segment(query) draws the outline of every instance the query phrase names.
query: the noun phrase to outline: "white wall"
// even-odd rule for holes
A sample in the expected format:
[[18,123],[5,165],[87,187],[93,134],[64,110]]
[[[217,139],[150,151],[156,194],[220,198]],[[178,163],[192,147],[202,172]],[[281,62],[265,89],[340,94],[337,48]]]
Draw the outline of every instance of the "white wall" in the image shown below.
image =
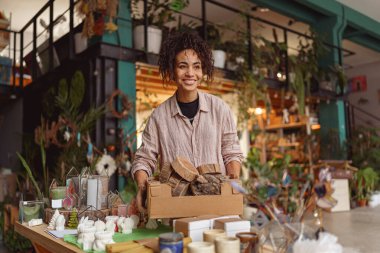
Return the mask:
[[[356,76],[365,75],[367,79],[367,90],[359,92],[353,92],[348,95],[348,99],[352,105],[359,107],[367,112],[380,118],[380,61],[377,62],[363,65],[347,70],[347,77],[351,78]],[[356,116],[355,119],[355,125],[359,125],[361,124],[368,125],[368,122],[372,122],[373,126],[380,127],[380,121],[374,119],[362,113],[355,111]],[[360,104],[359,100],[367,99],[369,101],[364,104]]]

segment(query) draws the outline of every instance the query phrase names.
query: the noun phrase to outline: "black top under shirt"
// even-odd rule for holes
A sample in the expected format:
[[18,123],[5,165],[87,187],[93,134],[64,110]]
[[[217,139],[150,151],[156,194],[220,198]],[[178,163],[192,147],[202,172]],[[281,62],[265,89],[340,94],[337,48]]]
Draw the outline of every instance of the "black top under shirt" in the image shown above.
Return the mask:
[[191,102],[187,103],[179,102],[177,99],[177,102],[183,115],[187,117],[190,121],[191,125],[196,114],[198,110],[199,104],[199,95],[198,98],[195,100]]

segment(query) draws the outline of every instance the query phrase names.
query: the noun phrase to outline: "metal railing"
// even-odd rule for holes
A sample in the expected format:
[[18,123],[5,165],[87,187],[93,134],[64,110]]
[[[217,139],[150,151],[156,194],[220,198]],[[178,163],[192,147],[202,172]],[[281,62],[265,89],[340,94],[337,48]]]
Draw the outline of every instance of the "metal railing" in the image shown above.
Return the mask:
[[[54,26],[63,14],[54,19],[54,0],[49,0],[19,32],[11,31],[14,32],[13,49],[13,85],[15,85],[16,76],[15,67],[16,52],[18,52],[19,70],[19,81],[20,87],[23,87],[23,81],[25,70],[23,63],[25,59],[25,54],[24,49],[32,43],[32,47],[30,60],[30,70],[33,80],[38,77],[37,47],[38,49],[37,40],[41,33],[37,34],[37,22],[40,17],[45,11],[49,11],[48,29],[47,49],[48,53],[48,70],[51,71],[54,67],[53,31]],[[294,34],[307,39],[313,39],[307,35],[275,23],[270,21],[259,18],[235,8],[214,0],[201,0],[201,17],[192,16],[183,12],[177,12],[181,15],[189,16],[202,22],[203,30],[203,36],[207,41],[207,24],[214,24],[207,19],[206,2],[239,14],[245,17],[246,29],[245,33],[247,36],[248,42],[247,46],[248,62],[249,67],[251,70],[254,64],[251,57],[253,52],[252,39],[254,35],[251,31],[252,23],[251,25],[252,20],[258,21],[282,30],[284,39],[283,43],[288,46],[288,34]],[[74,25],[74,6],[79,1],[71,0],[67,0],[69,4],[69,9],[64,13],[69,12],[69,30],[68,34],[69,48],[69,53],[68,58],[71,59],[75,56],[74,49],[74,37],[73,33]],[[147,9],[147,0],[144,0],[144,22],[145,26],[144,31],[145,36],[144,37],[145,48],[147,49],[148,41],[147,30],[149,25],[146,11]],[[340,63],[343,54],[348,55],[354,54],[354,52],[325,43],[326,46],[338,50]],[[24,45],[24,32],[30,27],[32,27],[33,33],[32,42]],[[288,55],[286,52],[285,71],[286,71],[285,75],[288,76],[289,72],[288,60]],[[17,34],[19,38],[19,43],[17,40]],[[288,77],[285,81],[288,82]]]
[[[68,42],[69,52],[68,57],[72,58],[74,54],[74,40],[73,36],[74,20],[74,7],[77,2],[73,0],[68,0],[68,9],[59,15],[54,20],[54,0],[49,0],[19,31],[16,31],[4,29],[0,29],[3,31],[12,33],[13,44],[8,46],[9,48],[9,56],[12,60],[12,82],[10,86],[24,88],[24,74],[30,74],[32,80],[38,78],[38,63],[37,59],[38,51],[37,39],[45,33],[48,35],[45,46],[47,51],[48,57],[47,68],[50,72],[54,68],[54,64],[52,64],[54,60],[54,50],[53,46],[54,40],[54,26],[58,25],[59,22],[66,13],[69,12],[69,23]],[[38,33],[38,21],[46,10],[48,13],[48,21],[47,27]],[[32,36],[30,42],[26,43],[25,40],[25,35],[28,30],[31,30]],[[25,60],[29,60],[29,73],[24,65]],[[31,45],[31,51],[27,51]],[[27,53],[30,58],[26,59]]]
[[[173,11],[179,14],[189,17],[196,20],[200,21],[202,25],[203,38],[207,41],[207,25],[216,25],[208,20],[207,19],[207,15],[206,2],[211,4],[222,8],[241,15],[245,17],[246,23],[246,32],[236,31],[235,32],[244,34],[247,38],[247,52],[248,68],[252,69],[254,64],[253,63],[252,56],[253,52],[252,39],[254,36],[251,31],[252,24],[250,23],[254,20],[279,29],[282,30],[284,39],[283,43],[288,47],[288,35],[293,34],[306,39],[310,40],[314,39],[308,35],[289,28],[264,19],[257,17],[233,7],[217,1],[213,0],[201,0],[201,17],[190,15],[180,11]],[[350,56],[356,54],[349,50],[324,42],[323,43],[325,46],[334,50],[338,50],[339,65],[342,66],[342,56]],[[144,0],[144,25],[145,23],[144,32],[144,48],[147,49],[148,47],[148,25],[149,27],[148,19],[148,15],[146,11],[148,7],[147,0]],[[286,52],[285,59],[285,76],[288,77],[289,75],[289,69],[288,52]],[[289,85],[289,80],[287,77],[285,81],[287,88]]]

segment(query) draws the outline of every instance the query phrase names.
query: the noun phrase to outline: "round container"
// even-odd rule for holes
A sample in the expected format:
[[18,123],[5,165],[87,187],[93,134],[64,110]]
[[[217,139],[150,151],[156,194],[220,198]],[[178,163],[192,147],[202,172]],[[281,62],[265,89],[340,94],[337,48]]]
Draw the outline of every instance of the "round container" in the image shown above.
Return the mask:
[[188,253],[215,253],[215,248],[213,243],[209,242],[190,242],[187,247]]
[[216,253],[239,253],[240,251],[240,241],[238,238],[234,237],[224,237],[220,236],[215,238],[215,241]]
[[159,236],[159,244],[160,252],[180,253],[184,252],[183,251],[183,235],[180,233],[164,233],[160,235]]
[[226,235],[224,230],[220,229],[211,229],[209,230],[205,230],[203,233],[203,241],[214,243],[215,238],[222,236],[225,237]]
[[240,241],[240,252],[243,253],[258,253],[259,251],[258,236],[256,233],[250,232],[243,232],[241,233],[237,233],[236,236]]

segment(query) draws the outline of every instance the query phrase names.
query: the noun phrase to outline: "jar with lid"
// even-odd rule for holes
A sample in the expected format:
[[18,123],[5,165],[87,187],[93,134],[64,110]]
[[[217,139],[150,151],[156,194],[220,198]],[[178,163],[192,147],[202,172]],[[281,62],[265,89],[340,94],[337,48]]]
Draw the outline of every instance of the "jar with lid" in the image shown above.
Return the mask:
[[252,232],[244,232],[240,233],[237,233],[236,236],[240,241],[240,253],[258,253],[259,251],[258,235],[256,233]]
[[159,244],[160,252],[163,253],[182,253],[183,251],[183,234],[181,233],[164,233],[160,235],[159,236]]

